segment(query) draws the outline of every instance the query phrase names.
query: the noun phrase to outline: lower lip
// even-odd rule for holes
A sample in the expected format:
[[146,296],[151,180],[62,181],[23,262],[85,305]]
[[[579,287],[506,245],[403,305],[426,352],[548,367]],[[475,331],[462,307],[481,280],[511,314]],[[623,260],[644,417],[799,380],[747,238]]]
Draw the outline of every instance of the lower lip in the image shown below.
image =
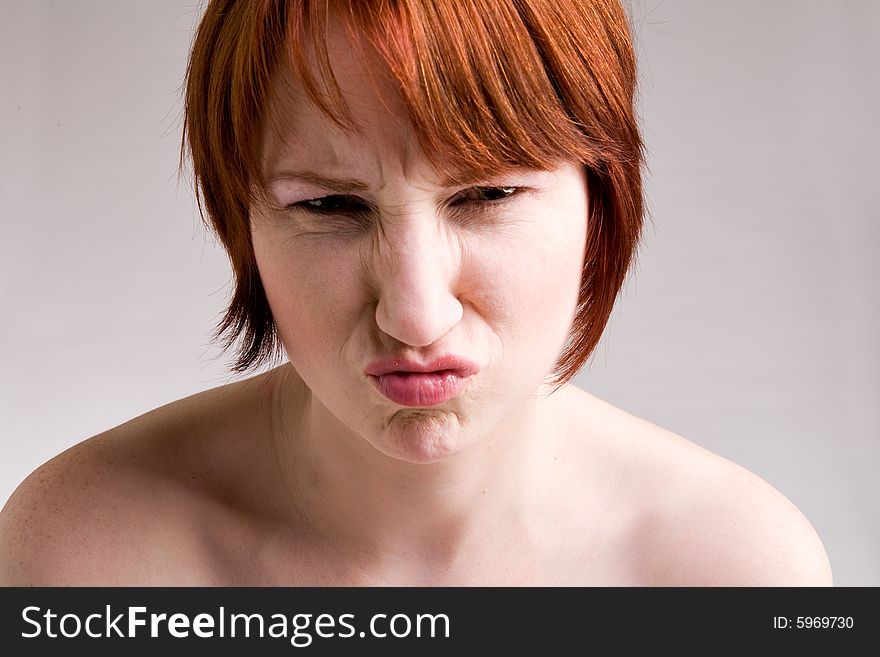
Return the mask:
[[414,373],[394,372],[383,375],[370,377],[378,390],[386,397],[392,401],[403,406],[418,407],[432,406],[440,404],[457,396],[467,384],[469,377],[461,375],[452,370],[446,370],[437,372],[421,373]]

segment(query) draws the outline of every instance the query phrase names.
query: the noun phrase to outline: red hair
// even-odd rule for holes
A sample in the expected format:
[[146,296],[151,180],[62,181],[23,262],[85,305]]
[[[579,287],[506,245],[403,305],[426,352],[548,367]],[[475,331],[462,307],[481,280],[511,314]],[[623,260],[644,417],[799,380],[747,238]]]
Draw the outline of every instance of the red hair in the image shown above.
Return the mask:
[[255,194],[265,190],[260,149],[273,73],[280,64],[292,66],[311,100],[342,127],[356,128],[332,73],[325,40],[330,13],[339,18],[355,44],[369,45],[381,58],[398,87],[424,153],[438,172],[465,180],[486,179],[514,165],[548,170],[560,159],[583,163],[591,198],[578,307],[568,341],[553,371],[557,385],[570,380],[589,358],[601,336],[636,251],[643,218],[641,171],[643,147],[634,111],[636,67],[627,18],[617,0],[211,0],[197,29],[186,75],[182,165],[187,152],[191,160],[198,203],[230,256],[236,286],[217,332],[227,348],[238,342],[235,371],[245,371],[272,359],[279,352],[279,343],[250,243],[249,210]]

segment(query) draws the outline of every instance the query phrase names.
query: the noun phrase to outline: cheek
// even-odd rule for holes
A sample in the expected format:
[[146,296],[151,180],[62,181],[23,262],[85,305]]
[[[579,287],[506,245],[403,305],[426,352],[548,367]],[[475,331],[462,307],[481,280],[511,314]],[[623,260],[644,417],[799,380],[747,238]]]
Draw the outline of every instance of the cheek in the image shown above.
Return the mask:
[[536,346],[540,343],[555,343],[566,338],[576,309],[581,277],[586,230],[585,217],[580,223],[575,215],[548,215],[545,221],[537,221],[507,240],[489,241],[472,249],[471,275],[464,278],[470,282],[469,293],[476,307],[483,309],[486,318],[500,332],[503,343],[519,343]]
[[338,351],[340,340],[350,333],[353,323],[357,321],[357,310],[364,304],[363,291],[358,279],[356,258],[337,248],[331,250],[319,244],[291,246],[279,241],[273,245],[269,239],[262,243],[255,239],[254,250],[261,278],[281,341],[292,362],[330,351]]

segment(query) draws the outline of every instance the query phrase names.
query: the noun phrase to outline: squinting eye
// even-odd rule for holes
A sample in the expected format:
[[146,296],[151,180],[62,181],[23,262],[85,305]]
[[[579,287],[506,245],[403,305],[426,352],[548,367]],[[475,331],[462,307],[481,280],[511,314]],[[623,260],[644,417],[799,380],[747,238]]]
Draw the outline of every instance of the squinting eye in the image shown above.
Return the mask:
[[343,195],[328,195],[328,196],[301,201],[297,203],[292,204],[287,208],[294,209],[302,209],[316,213],[353,213],[362,212],[369,209],[359,198]]
[[487,202],[503,200],[512,196],[518,192],[521,188],[512,187],[477,187],[466,190],[459,195],[459,201],[467,201]]

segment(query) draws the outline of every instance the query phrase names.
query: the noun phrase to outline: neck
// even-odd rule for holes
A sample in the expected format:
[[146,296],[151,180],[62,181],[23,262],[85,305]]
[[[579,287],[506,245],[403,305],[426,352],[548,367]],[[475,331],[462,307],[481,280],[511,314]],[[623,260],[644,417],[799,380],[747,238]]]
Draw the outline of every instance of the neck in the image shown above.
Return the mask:
[[416,568],[432,567],[448,571],[465,564],[478,564],[516,544],[518,550],[526,549],[541,532],[540,524],[554,491],[564,433],[559,425],[555,396],[529,398],[481,436],[468,436],[468,445],[444,460],[430,463],[412,463],[389,457],[339,421],[324,405],[314,398],[289,364],[276,387],[275,420],[275,445],[294,516],[339,545],[357,546],[359,558],[399,571],[408,564]]

